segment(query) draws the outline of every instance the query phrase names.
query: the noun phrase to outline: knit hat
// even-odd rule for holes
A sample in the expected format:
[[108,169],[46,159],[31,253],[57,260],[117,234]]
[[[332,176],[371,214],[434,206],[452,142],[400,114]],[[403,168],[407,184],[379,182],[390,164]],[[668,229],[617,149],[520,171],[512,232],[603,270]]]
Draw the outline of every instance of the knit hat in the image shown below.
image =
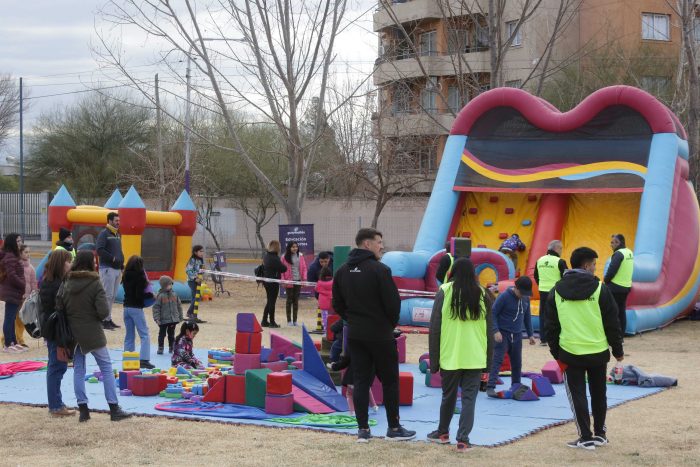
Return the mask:
[[161,289],[163,289],[169,285],[173,284],[173,279],[166,275],[164,275],[160,277],[159,282]]
[[59,231],[59,239],[60,241],[64,241],[67,237],[72,236],[72,232],[69,230],[65,228],[61,227]]
[[522,295],[527,296],[532,296],[532,283],[531,279],[527,276],[520,276],[515,282],[515,287]]

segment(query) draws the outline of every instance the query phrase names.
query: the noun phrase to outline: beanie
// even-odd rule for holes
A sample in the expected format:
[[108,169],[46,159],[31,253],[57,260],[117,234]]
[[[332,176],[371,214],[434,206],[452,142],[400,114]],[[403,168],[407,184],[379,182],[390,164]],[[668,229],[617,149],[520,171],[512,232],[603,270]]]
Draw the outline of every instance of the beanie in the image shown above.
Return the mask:
[[173,284],[173,280],[168,276],[166,275],[164,275],[160,277],[159,282],[161,289],[162,289],[171,284]]
[[72,236],[72,235],[71,231],[65,228],[61,227],[59,231],[59,239],[60,241],[64,241],[67,237]]

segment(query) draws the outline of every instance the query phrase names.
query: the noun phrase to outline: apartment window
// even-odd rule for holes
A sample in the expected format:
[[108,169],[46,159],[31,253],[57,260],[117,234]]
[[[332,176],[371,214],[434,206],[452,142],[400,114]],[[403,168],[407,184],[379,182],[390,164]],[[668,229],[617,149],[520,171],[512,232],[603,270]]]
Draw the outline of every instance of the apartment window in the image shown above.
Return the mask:
[[425,32],[420,35],[420,55],[425,56],[432,56],[437,55],[436,42],[437,36],[437,32],[433,30],[434,31]]
[[473,51],[481,51],[489,49],[489,30],[488,26],[484,26],[477,24],[474,31],[474,42],[473,40],[475,46]]
[[393,115],[401,114],[406,113],[410,111],[411,95],[411,91],[409,87],[404,84],[397,84],[394,88],[392,100],[392,111]]
[[670,41],[670,15],[647,13],[642,13],[642,38],[647,40]]
[[658,96],[662,96],[668,94],[670,87],[671,81],[669,77],[659,76],[643,76],[641,79],[641,87],[648,92],[654,95]]
[[700,17],[695,17],[694,20],[694,41],[700,43]]
[[515,33],[516,28],[518,24],[518,21],[510,21],[506,23],[506,35],[507,33],[506,41],[512,37],[512,41],[511,46],[515,47],[522,45],[522,27],[517,30],[517,33]]
[[437,113],[437,98],[439,90],[438,85],[437,77],[431,77],[426,81],[425,88],[421,92],[421,104],[423,112],[432,113]]
[[519,79],[515,80],[505,81],[505,87],[520,88],[522,87],[522,80]]
[[466,95],[462,96],[459,90],[458,86],[448,86],[448,106],[450,110],[454,113],[459,112],[462,108],[468,101],[468,96]]
[[448,52],[452,54],[469,52],[469,47],[468,32],[466,29],[448,29]]
[[391,154],[388,162],[389,170],[395,173],[403,173],[407,174],[418,173],[429,173],[434,171],[437,157],[437,143],[431,139],[412,137],[407,137],[396,143]]

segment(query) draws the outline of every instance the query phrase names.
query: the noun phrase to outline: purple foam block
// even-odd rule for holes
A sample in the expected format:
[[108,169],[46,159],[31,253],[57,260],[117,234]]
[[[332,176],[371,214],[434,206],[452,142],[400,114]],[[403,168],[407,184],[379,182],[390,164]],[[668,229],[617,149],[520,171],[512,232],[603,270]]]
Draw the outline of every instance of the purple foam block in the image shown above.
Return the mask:
[[129,389],[121,389],[120,391],[120,395],[123,396],[132,396],[133,394],[131,390]]
[[288,415],[293,413],[293,407],[294,401],[292,393],[285,395],[266,395],[265,400],[265,412],[269,414],[282,415]]

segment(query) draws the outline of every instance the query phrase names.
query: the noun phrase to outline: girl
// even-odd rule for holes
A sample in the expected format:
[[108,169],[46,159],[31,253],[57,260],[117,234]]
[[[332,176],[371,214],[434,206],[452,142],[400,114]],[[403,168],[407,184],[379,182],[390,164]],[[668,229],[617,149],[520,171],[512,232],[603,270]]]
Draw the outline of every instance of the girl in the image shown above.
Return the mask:
[[11,353],[17,353],[25,351],[24,347],[18,345],[15,333],[15,320],[25,292],[24,268],[21,261],[19,248],[23,245],[22,237],[16,233],[10,233],[5,238],[0,255],[0,300],[5,301],[5,309],[3,325],[4,344],[2,352]]
[[182,365],[200,369],[204,368],[203,364],[193,355],[193,340],[199,330],[198,326],[195,322],[185,321],[182,325],[178,336],[177,337],[171,361],[172,366],[175,367]]
[[478,283],[472,262],[466,258],[459,258],[454,263],[451,277],[447,283],[442,285],[436,296],[431,316],[429,342],[430,366],[431,374],[440,371],[442,378],[442,399],[438,429],[428,434],[428,440],[442,444],[449,443],[449,427],[455,408],[458,389],[461,387],[462,407],[457,436],[457,452],[465,452],[470,449],[469,435],[473,426],[476,398],[479,391],[482,369],[490,367],[490,359],[493,347],[491,328],[490,296]]
[[[275,239],[269,242],[266,252],[263,257],[264,278],[280,279],[282,274],[286,272],[287,268],[280,260],[279,255],[281,247],[280,242]],[[279,283],[275,282],[264,282],[264,286],[266,293],[266,301],[261,326],[275,328],[280,328],[275,319],[275,310],[277,297],[279,293]]]
[[153,318],[159,327],[158,342],[158,349],[157,354],[162,355],[164,351],[164,339],[167,332],[169,347],[169,353],[173,353],[175,328],[178,323],[183,320],[183,316],[181,302],[176,293],[172,289],[173,285],[173,281],[169,276],[165,275],[160,277],[159,281],[160,285],[160,290],[153,308]]
[[[96,260],[92,251],[79,251],[65,282],[64,289],[59,299],[63,302],[69,325],[77,343],[73,357],[74,375],[74,388],[79,410],[79,422],[87,422],[90,418],[87,396],[85,392],[86,354],[92,354],[103,375],[112,375],[113,371],[102,322],[109,314],[109,307],[104,289],[101,284],[99,275],[96,271]],[[109,405],[111,421],[117,421],[132,417],[118,406],[115,378],[105,377],[103,383],[105,397]]]
[[[287,269],[282,275],[282,280],[305,281],[307,276],[307,266],[303,255],[299,253],[299,248],[297,242],[288,242],[285,253],[282,259],[282,263]],[[295,285],[285,284],[286,292],[287,296],[286,301],[287,326],[297,326],[297,321],[299,301],[299,296],[302,285]]]
[[[24,299],[26,300],[34,290],[38,290],[36,275],[36,271],[30,262],[29,255],[30,251],[28,246],[23,244],[20,248],[20,257],[24,269],[25,287]],[[25,349],[29,349],[24,340],[24,335],[25,329],[18,312],[15,321],[15,334],[18,344]]]
[[[45,267],[39,292],[41,305],[40,318],[42,333],[46,330],[44,324],[49,316],[55,309],[56,296],[60,286],[72,266],[72,254],[66,250],[57,248],[50,254]],[[67,369],[67,363],[59,360],[57,356],[57,343],[45,335],[48,352],[48,362],[46,376],[47,393],[49,412],[52,416],[57,417],[74,416],[76,411],[68,409],[62,401],[61,384],[63,376]]]
[[318,304],[320,311],[321,309],[323,328],[326,331],[328,314],[332,309],[332,294],[333,276],[331,270],[327,267],[323,267],[319,273],[319,278],[317,283],[315,289],[318,294]]
[[151,369],[156,367],[150,363],[150,349],[149,332],[144,313],[145,290],[148,285],[148,280],[143,265],[143,260],[140,256],[134,255],[130,257],[125,266],[122,281],[124,292],[124,323],[126,332],[124,342],[124,351],[134,351],[135,347],[135,330],[138,332],[140,340],[140,368]]
[[194,316],[194,307],[196,294],[198,285],[201,281],[199,277],[199,272],[204,263],[204,247],[201,245],[194,245],[192,248],[192,254],[186,266],[186,273],[189,287],[190,287],[192,299],[187,312],[187,320],[193,320],[198,323],[202,322],[199,318]]

